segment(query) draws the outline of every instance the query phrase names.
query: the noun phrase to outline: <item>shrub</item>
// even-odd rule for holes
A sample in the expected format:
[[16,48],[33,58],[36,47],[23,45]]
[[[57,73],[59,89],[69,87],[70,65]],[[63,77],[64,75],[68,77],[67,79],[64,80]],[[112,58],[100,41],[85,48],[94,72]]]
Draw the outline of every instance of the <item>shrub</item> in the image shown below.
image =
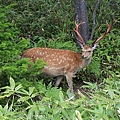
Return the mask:
[[[29,40],[24,38],[20,39],[18,38],[19,30],[16,26],[15,24],[9,22],[6,16],[7,11],[11,8],[8,6],[4,8],[0,7],[0,20],[1,18],[0,25],[0,59],[0,68],[1,66],[0,73],[0,86],[7,85],[8,83],[8,78],[11,76],[15,78],[17,79],[15,80],[24,79],[28,77],[26,76],[32,76],[36,74],[40,73],[40,68],[41,68],[46,64],[42,61],[39,61],[34,64],[29,62],[29,59],[20,59],[20,55],[25,48],[29,45]],[[28,64],[31,64],[31,69],[28,70]],[[41,67],[40,65],[41,63]]]
[[[87,93],[87,97],[79,91],[78,93],[77,100],[69,91],[66,93],[62,92],[62,90],[55,87],[51,87],[51,85],[50,85],[46,88],[40,80],[36,85],[28,87],[28,89],[24,89],[22,85],[23,84],[17,84],[15,83],[13,78],[10,77],[10,85],[2,88],[0,88],[5,90],[5,91],[1,93],[0,99],[2,99],[6,100],[7,98],[11,98],[6,101],[6,105],[4,107],[0,106],[0,118],[13,119],[18,119],[18,118],[22,119],[47,120],[49,119],[58,120],[62,119],[67,120],[73,120],[77,119],[80,120],[84,119],[87,120],[91,119],[100,120],[100,119],[111,120],[116,119],[114,120],[119,120],[120,111],[119,113],[120,108],[119,95],[120,95],[119,88],[119,81],[114,82],[104,79],[105,83],[107,80],[107,85],[105,85],[104,89],[100,89],[94,84],[88,82],[85,86],[82,87],[87,88],[89,88],[92,92]],[[109,85],[113,85],[110,89]],[[112,80],[114,79],[114,75],[111,79]]]

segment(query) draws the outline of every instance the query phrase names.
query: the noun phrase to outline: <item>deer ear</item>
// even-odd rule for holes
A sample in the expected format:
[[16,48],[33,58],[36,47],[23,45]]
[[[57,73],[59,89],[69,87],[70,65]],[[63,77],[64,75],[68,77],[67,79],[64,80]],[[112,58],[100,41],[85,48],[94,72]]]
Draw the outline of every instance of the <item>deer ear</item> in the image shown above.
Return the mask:
[[92,50],[94,50],[98,45],[96,42],[92,47]]

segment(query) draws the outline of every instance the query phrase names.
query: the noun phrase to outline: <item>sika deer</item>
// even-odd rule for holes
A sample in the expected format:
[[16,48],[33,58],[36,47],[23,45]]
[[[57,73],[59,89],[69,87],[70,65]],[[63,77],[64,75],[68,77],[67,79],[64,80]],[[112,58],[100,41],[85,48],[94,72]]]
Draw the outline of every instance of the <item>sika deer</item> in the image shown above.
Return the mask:
[[86,46],[85,42],[82,37],[79,33],[78,31],[78,27],[82,24],[82,22],[78,24],[75,22],[76,29],[74,29],[75,32],[79,39],[80,44],[82,49],[82,54],[80,54],[70,50],[64,50],[48,48],[38,48],[40,47],[28,49],[27,50],[23,52],[22,57],[27,58],[31,58],[29,59],[33,62],[37,62],[35,61],[41,59],[47,63],[47,65],[43,68],[42,73],[44,73],[50,76],[57,77],[56,86],[58,86],[63,78],[65,76],[69,87],[72,93],[73,91],[73,87],[72,78],[75,73],[79,70],[87,66],[91,61],[92,56],[93,52],[93,51],[96,47],[99,41],[109,32],[110,32],[111,28],[112,28],[112,24],[108,24],[108,22],[106,22],[106,23],[108,27],[104,34],[96,40],[89,46]]

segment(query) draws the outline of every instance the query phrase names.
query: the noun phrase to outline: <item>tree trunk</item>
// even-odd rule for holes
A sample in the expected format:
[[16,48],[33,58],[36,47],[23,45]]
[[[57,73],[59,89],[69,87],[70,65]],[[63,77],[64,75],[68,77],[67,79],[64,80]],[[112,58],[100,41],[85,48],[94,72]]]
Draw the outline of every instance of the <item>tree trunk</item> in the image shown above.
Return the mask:
[[75,19],[78,23],[82,21],[82,22],[86,22],[79,27],[79,32],[85,41],[86,43],[89,38],[89,34],[88,21],[87,11],[86,4],[85,0],[74,0],[75,10],[75,15],[76,13]]

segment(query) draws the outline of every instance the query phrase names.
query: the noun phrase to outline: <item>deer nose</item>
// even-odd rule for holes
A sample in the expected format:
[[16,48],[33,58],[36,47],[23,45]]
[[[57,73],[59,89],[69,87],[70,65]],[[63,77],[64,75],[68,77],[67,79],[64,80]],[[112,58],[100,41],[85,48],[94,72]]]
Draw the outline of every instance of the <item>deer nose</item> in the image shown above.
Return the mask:
[[81,58],[84,58],[84,55],[82,55]]

